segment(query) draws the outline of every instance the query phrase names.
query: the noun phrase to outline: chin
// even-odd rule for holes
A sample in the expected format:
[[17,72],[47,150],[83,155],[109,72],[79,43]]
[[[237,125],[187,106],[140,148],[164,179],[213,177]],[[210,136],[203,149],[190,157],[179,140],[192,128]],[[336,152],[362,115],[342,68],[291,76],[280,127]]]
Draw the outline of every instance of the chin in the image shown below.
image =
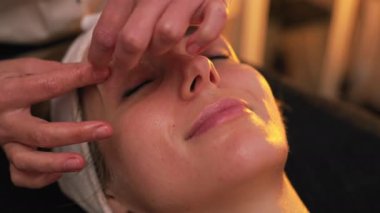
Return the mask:
[[228,135],[218,138],[210,143],[212,148],[207,157],[208,165],[207,175],[205,183],[213,183],[209,185],[204,184],[203,191],[199,192],[197,198],[201,197],[204,200],[219,202],[227,202],[234,197],[238,197],[244,194],[255,193],[259,191],[258,189],[268,189],[281,182],[284,174],[284,168],[288,150],[286,141],[283,141],[282,145],[275,145],[267,140],[255,125],[247,126],[240,127],[236,130],[230,131]]
[[[203,147],[206,151],[202,154],[207,155],[207,159],[202,160],[211,162],[215,165],[218,176],[214,177],[219,181],[222,181],[224,185],[231,185],[251,183],[256,180],[267,177],[277,177],[281,178],[283,173],[288,152],[288,148],[285,135],[282,137],[282,141],[273,142],[268,140],[268,130],[267,126],[260,126],[255,123],[248,117],[243,117],[207,133],[203,136],[202,141],[197,142],[207,144]],[[283,128],[280,124],[279,128]]]
[[266,140],[266,138],[256,134],[256,133],[249,128],[240,131],[233,137],[231,137],[230,145],[225,156],[229,156],[228,161],[230,165],[228,166],[230,170],[231,178],[236,178],[241,181],[245,179],[248,181],[270,174],[275,175],[279,175],[283,172],[287,157],[288,150],[286,142],[284,140],[283,145],[273,144]]

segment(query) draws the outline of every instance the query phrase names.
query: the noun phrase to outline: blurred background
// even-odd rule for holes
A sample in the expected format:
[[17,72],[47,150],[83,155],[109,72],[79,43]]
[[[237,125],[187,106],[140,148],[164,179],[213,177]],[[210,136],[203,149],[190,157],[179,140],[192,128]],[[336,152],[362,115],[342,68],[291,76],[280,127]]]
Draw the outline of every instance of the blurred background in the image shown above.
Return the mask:
[[[376,60],[380,52],[380,0],[227,0],[230,4],[230,17],[224,33],[229,39],[242,60],[259,68],[266,77],[277,99],[281,104],[287,128],[287,133],[290,150],[286,168],[287,174],[299,195],[311,212],[380,212],[379,196],[380,192],[380,157],[378,153],[380,149],[380,92],[380,60]],[[83,212],[63,195],[56,184],[40,190],[32,190],[14,187],[9,178],[8,162],[0,148],[0,212],[29,212],[33,210],[37,212]],[[79,28],[70,33],[61,34],[56,40],[36,45],[28,44],[15,44],[0,42],[0,59],[30,56],[59,61],[79,32]],[[32,107],[32,113],[43,118],[49,119],[49,103],[42,103]],[[48,0],[49,5],[54,1]],[[10,24],[4,23],[7,28]]]
[[301,91],[306,93],[337,101],[342,101],[362,108],[376,116],[380,116],[380,61],[377,57],[380,53],[380,0],[230,0],[230,19],[224,34],[229,38],[238,54],[244,61],[280,75],[281,79]]

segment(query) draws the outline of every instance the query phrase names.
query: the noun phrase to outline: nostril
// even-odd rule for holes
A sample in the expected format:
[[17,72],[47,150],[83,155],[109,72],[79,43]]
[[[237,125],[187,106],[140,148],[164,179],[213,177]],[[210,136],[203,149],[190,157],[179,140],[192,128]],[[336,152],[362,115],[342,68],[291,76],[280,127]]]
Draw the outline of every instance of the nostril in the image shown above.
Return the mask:
[[196,85],[197,87],[198,81],[202,80],[201,79],[201,76],[198,75],[198,76],[194,78],[191,84],[190,89],[191,92],[194,92]]
[[214,75],[212,71],[210,73],[210,82],[215,83],[216,83],[216,80]]

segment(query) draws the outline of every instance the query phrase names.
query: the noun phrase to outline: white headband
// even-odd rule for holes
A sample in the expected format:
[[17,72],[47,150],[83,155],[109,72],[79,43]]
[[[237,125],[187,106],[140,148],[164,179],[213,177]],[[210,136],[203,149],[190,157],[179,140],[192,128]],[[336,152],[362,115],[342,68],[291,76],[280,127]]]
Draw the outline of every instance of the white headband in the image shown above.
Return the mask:
[[[107,213],[112,212],[108,205],[96,172],[93,162],[88,143],[81,143],[83,144],[78,144],[55,148],[54,151],[59,152],[76,152],[84,156],[87,161],[86,167],[81,171],[77,173],[66,173],[59,181],[59,185],[62,191],[79,205],[87,212],[101,212]],[[81,121],[82,119],[78,98],[76,91],[72,91],[62,96],[54,99],[51,101],[51,117],[52,121]],[[82,28],[84,32],[81,36],[76,39],[67,52],[63,60],[64,63],[72,63],[81,62],[86,53],[86,51],[90,44],[93,29],[99,17],[99,13],[95,15],[87,16],[82,20]]]

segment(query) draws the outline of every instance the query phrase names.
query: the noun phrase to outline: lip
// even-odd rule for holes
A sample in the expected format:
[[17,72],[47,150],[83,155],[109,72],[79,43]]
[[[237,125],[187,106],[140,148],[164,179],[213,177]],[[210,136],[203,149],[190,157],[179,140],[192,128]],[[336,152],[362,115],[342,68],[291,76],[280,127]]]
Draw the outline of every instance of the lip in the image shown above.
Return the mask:
[[202,134],[206,132],[212,128],[234,119],[238,117],[244,113],[246,109],[250,109],[244,101],[237,99],[223,99],[205,107],[200,114],[193,125],[189,133],[186,138],[188,140],[194,137]]

